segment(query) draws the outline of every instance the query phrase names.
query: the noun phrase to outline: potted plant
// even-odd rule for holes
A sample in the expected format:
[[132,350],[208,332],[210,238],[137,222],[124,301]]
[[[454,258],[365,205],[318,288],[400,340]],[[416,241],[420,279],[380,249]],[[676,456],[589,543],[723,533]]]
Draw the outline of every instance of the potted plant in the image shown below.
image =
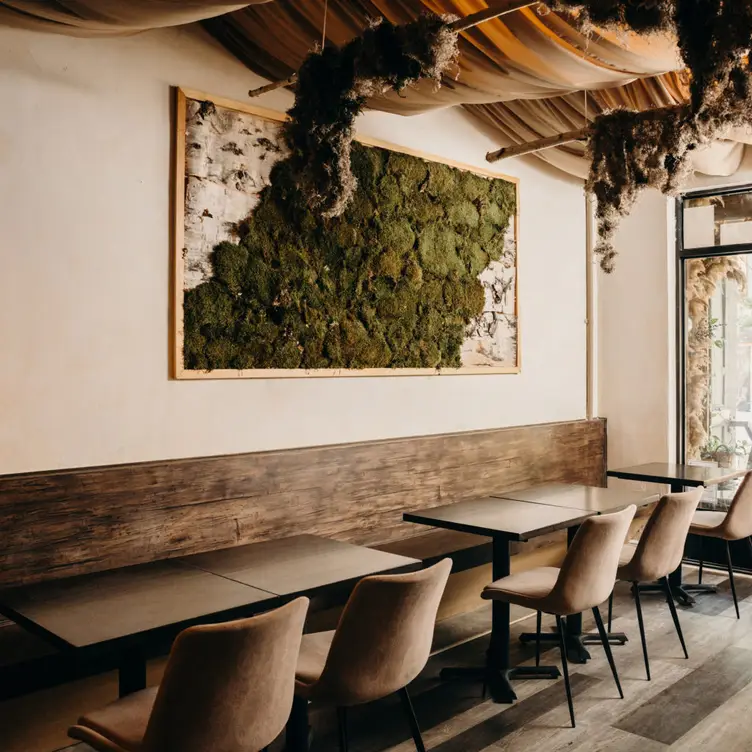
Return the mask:
[[732,468],[734,464],[735,452],[735,448],[726,444],[719,443],[715,451],[715,458],[720,468]]
[[735,444],[727,444],[722,442],[718,436],[712,435],[701,449],[701,459],[708,461],[714,461],[722,468],[732,468],[736,467],[737,457],[744,454],[744,442],[738,442]]
[[716,461],[716,452],[721,444],[720,439],[716,436],[711,436],[707,441],[705,445],[700,448],[700,458],[705,461]]

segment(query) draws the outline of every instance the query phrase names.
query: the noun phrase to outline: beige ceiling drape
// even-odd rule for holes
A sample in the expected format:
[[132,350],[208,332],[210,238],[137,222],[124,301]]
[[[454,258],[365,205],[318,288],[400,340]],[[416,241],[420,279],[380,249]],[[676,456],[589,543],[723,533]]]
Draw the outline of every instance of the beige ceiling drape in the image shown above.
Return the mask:
[[[393,94],[369,102],[374,108],[405,115],[461,104],[499,138],[499,146],[549,136],[583,126],[594,114],[616,107],[643,109],[676,103],[686,98],[686,86],[673,40],[665,36],[640,37],[633,34],[581,33],[567,16],[537,6],[518,11],[463,32],[459,66],[438,91],[428,81],[400,95]],[[201,20],[210,33],[253,71],[272,81],[288,77],[321,39],[326,0],[247,0],[241,3],[216,0],[0,0],[0,24],[80,36],[114,36]],[[327,0],[326,41],[340,46],[362,32],[370,19],[382,17],[396,23],[406,23],[426,11],[465,16],[504,0]],[[737,133],[696,157],[696,169],[711,174],[732,174],[740,162],[748,135]],[[588,169],[582,146],[575,144],[541,152],[537,156],[574,175],[583,177]],[[589,92],[586,106],[584,90]]]
[[[597,33],[583,35],[566,15],[531,7],[483,24],[462,34],[458,78],[448,77],[437,92],[428,81],[400,95],[394,94],[371,101],[372,108],[408,115],[453,105],[463,105],[499,138],[499,146],[519,143],[585,126],[585,90],[589,90],[587,108],[589,118],[605,110],[620,107],[644,109],[682,102],[688,93],[673,39],[666,36],[641,37],[633,34]],[[272,81],[287,78],[321,38],[324,16],[324,0],[277,0],[267,5],[256,5],[204,22],[205,28],[253,71]],[[395,23],[405,23],[426,10],[465,16],[503,0],[345,0],[328,0],[326,40],[340,46],[362,31],[370,18],[383,17]],[[736,139],[719,143],[696,157],[695,164],[699,171],[721,175],[733,174],[741,161],[744,146]],[[576,144],[540,152],[536,156],[571,174],[585,178],[588,168],[583,147]]]
[[240,9],[254,2],[265,2],[269,0],[247,0],[243,2],[227,2],[223,0],[2,0],[0,4],[0,24],[29,29],[79,36],[111,36],[131,34],[153,28],[177,25],[193,22]]
[[[638,80],[626,85],[606,90],[583,92],[540,100],[527,100],[479,105],[469,105],[465,108],[492,130],[500,134],[500,145],[517,144],[582,128],[596,115],[615,108],[639,110],[682,103],[688,97],[688,78],[682,73],[669,73],[659,76]],[[727,134],[727,138],[697,151],[693,156],[695,171],[714,176],[731,176],[737,171],[744,156],[744,145],[752,142],[752,133],[738,129]],[[570,144],[538,152],[537,157],[568,173],[584,179],[588,173],[589,164],[583,144]]]
[[[638,110],[671,105],[684,101],[688,93],[687,81],[683,73],[670,73],[659,76],[636,80],[623,86],[610,89],[576,93],[540,100],[521,100],[509,102],[467,106],[467,110],[486,124],[490,130],[499,133],[499,145],[522,143],[582,128],[595,116],[607,110],[621,107]],[[575,143],[537,153],[538,157],[560,169],[582,178],[587,177],[588,167],[583,145]]]
[[[667,37],[640,38],[635,35],[597,34],[587,37],[577,30],[572,23],[556,13],[528,8],[480,25],[464,33],[460,43],[461,55],[456,80],[448,77],[441,89],[435,91],[430,81],[399,96],[395,95],[373,103],[374,107],[402,114],[414,114],[438,107],[552,97],[585,88],[598,89],[622,85],[636,78],[678,69],[680,65],[673,41]],[[321,38],[324,15],[324,0],[277,0],[270,4],[253,6],[206,22],[205,26],[224,45],[254,71],[271,80],[282,79],[298,68],[307,53]],[[464,16],[501,1],[487,3],[476,0],[329,0],[326,29],[328,42],[342,45],[361,32],[371,18],[383,17],[395,23],[407,23],[426,10]]]

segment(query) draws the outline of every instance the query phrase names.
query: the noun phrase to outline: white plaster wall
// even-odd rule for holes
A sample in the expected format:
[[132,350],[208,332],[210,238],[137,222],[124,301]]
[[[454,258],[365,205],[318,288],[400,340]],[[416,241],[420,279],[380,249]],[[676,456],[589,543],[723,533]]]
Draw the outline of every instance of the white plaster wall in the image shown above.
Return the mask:
[[668,461],[673,458],[676,440],[675,353],[675,258],[673,202],[656,191],[643,193],[629,216],[623,220],[615,240],[618,255],[615,271],[609,275],[596,271],[598,310],[597,362],[599,414],[608,420],[608,462],[610,469],[653,461]]
[[[596,272],[598,333],[596,350],[598,414],[608,419],[609,467],[613,468],[646,462],[673,460],[676,455],[676,359],[677,355],[676,330],[677,301],[675,271],[676,237],[675,202],[654,191],[649,191],[640,198],[629,217],[624,220],[616,239],[616,247],[620,251],[615,272],[609,276]],[[686,190],[751,184],[752,180],[752,151],[748,148],[739,170],[731,177],[695,176]]]
[[[168,380],[169,159],[169,86],[179,85],[241,100],[258,80],[198,28],[186,27],[116,40],[83,40],[0,28],[0,355],[0,473],[227,453],[576,419],[585,415],[585,212],[581,184],[546,169],[510,160],[503,170],[522,178],[520,279],[522,375],[509,376],[178,382]],[[493,143],[460,111],[447,111],[408,119],[379,113],[365,114],[359,127],[370,135],[478,165]],[[284,109],[291,99],[287,92],[278,92],[264,99],[263,105]]]

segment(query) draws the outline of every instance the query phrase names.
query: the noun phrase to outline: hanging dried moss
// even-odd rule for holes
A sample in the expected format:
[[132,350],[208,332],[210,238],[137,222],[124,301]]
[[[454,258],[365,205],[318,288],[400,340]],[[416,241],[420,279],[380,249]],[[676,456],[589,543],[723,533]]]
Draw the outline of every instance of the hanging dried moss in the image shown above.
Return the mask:
[[290,121],[284,126],[283,133],[290,152],[289,160],[297,183],[307,197],[309,206],[327,217],[340,216],[354,193],[356,182],[350,164],[354,122],[369,98],[392,89],[399,91],[423,78],[433,79],[439,85],[443,74],[458,57],[458,34],[448,26],[448,19],[426,14],[414,22],[399,26],[383,20],[374,23],[362,34],[341,48],[330,46],[310,54],[299,69],[295,103],[289,111]]
[[360,187],[341,217],[326,219],[310,209],[297,183],[297,175],[288,161],[278,162],[238,243],[223,242],[213,251],[213,277],[184,294],[184,362],[187,369],[430,367],[460,366],[460,350],[469,323],[484,310],[484,290],[476,275],[492,260],[503,258],[503,237],[516,207],[514,185],[405,155],[355,144],[352,150],[353,171]]
[[557,10],[574,11],[581,26],[589,30],[595,27],[610,29],[619,29],[628,28],[638,33],[648,33],[673,30],[674,0],[629,0],[620,2],[612,0],[590,0],[586,2],[579,0],[559,0],[552,5]]
[[670,194],[676,193],[691,171],[690,152],[724,136],[728,129],[752,123],[752,81],[749,56],[752,39],[752,3],[733,0],[593,0],[587,2],[560,1],[558,7],[575,12],[583,25],[630,29],[638,33],[671,32],[676,35],[681,56],[691,76],[691,96],[688,104],[645,112],[618,110],[600,115],[590,127],[588,149],[592,162],[587,188],[596,196],[600,240],[595,250],[601,258],[601,267],[608,272],[613,269],[615,254],[613,239],[619,220],[629,212],[639,192],[648,186]]
[[599,117],[594,124],[588,143],[591,166],[586,188],[596,197],[596,216],[598,221],[599,239],[594,252],[601,257],[601,268],[607,272],[613,271],[616,252],[611,242],[621,218],[628,214],[641,190],[649,186],[667,193],[675,193],[691,171],[690,155],[697,145],[694,127],[687,127],[689,112],[687,107],[668,107],[642,112],[616,110]]

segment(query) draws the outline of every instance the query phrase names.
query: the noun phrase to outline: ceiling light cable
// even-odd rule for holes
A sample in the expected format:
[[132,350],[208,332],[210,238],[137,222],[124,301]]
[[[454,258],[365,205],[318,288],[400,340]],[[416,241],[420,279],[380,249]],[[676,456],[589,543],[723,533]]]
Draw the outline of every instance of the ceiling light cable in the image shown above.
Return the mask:
[[324,11],[324,15],[322,35],[322,42],[321,46],[322,52],[325,47],[326,41],[327,15],[328,17],[328,0],[325,0]]

